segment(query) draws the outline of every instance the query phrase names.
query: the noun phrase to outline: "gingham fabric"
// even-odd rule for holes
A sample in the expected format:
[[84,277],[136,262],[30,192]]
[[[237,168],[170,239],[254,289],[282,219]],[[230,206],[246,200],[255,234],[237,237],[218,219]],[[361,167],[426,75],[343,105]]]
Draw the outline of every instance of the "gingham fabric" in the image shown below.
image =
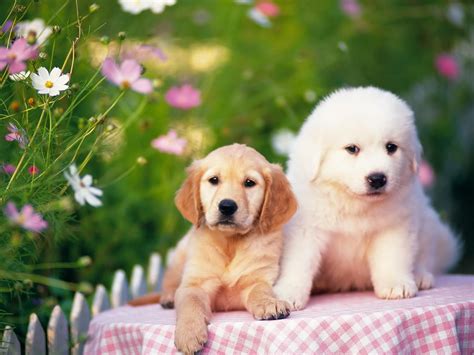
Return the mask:
[[[235,312],[215,313],[208,328],[209,332],[208,342],[203,350],[203,354],[323,354],[327,353],[374,354],[474,354],[474,276],[451,275],[439,277],[435,289],[419,292],[416,298],[392,301],[377,299],[372,292],[356,292],[313,296],[305,310],[293,312],[288,319],[271,321],[256,321],[246,312]],[[135,308],[124,306],[100,314],[92,320],[85,349],[86,354],[161,354],[176,353],[174,342],[175,310],[164,310],[158,304]]]

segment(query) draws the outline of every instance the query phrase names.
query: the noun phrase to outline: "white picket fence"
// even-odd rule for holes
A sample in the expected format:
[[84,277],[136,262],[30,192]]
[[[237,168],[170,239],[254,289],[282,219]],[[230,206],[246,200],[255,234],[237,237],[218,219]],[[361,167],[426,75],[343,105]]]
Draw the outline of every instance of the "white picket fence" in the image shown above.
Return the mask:
[[[110,300],[106,289],[102,284],[97,285],[90,309],[83,294],[76,292],[74,298],[70,316],[68,321],[60,306],[56,305],[51,314],[48,324],[46,334],[36,314],[31,313],[25,343],[24,355],[43,355],[47,354],[62,355],[83,355],[90,320],[99,313],[111,308],[118,307],[125,304],[130,300],[149,292],[159,290],[162,276],[161,256],[157,253],[152,253],[149,260],[147,278],[145,278],[145,272],[142,266],[136,264],[133,268],[130,280],[130,288],[125,273],[122,269],[115,272],[111,289]],[[0,354],[22,355],[20,343],[13,329],[7,325],[0,343]],[[167,256],[167,262],[171,258],[173,250],[169,249]]]

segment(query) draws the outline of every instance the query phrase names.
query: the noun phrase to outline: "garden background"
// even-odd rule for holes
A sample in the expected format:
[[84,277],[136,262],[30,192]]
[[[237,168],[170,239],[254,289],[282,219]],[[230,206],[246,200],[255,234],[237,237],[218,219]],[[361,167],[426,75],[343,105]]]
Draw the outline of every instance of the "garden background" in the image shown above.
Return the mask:
[[[455,272],[474,273],[474,222],[472,204],[474,197],[474,11],[473,2],[405,0],[377,2],[350,0],[302,1],[263,1],[171,0],[38,0],[24,1],[4,0],[0,1],[0,64],[0,112],[0,306],[3,324],[14,324],[18,335],[24,334],[30,311],[37,312],[44,322],[57,302],[68,312],[74,289],[89,293],[98,282],[109,286],[115,269],[131,270],[133,263],[145,264],[152,250],[165,255],[189,226],[174,207],[173,198],[184,177],[187,164],[217,147],[235,142],[247,143],[262,152],[269,160],[285,164],[286,153],[294,134],[319,100],[332,91],[343,86],[375,85],[397,93],[413,106],[425,155],[420,177],[441,216],[449,221],[464,241],[464,255]],[[21,53],[28,70],[36,74],[41,66],[50,71],[57,66],[68,78],[24,76],[10,77]],[[60,87],[57,96],[38,93],[40,85]],[[28,46],[14,53],[8,50],[24,35]],[[45,20],[42,30],[36,30],[41,23],[25,23],[37,19]],[[79,171],[69,171],[74,163]]]

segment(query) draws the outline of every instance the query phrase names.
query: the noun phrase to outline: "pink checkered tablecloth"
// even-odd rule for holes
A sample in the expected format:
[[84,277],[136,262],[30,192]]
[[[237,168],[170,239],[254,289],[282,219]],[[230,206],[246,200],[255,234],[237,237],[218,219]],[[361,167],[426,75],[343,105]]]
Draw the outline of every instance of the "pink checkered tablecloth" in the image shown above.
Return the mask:
[[[215,313],[209,326],[209,338],[203,353],[208,354],[272,354],[349,353],[366,354],[371,353],[414,354],[474,354],[474,276],[451,275],[438,277],[436,288],[418,293],[417,297],[405,300],[389,301],[377,299],[372,292],[357,292],[314,296],[305,310],[293,312],[288,319],[271,321],[256,321],[246,312]],[[176,353],[174,342],[175,310],[164,310],[158,304],[135,308],[125,306],[101,313],[92,320],[85,349],[86,354],[158,354]]]

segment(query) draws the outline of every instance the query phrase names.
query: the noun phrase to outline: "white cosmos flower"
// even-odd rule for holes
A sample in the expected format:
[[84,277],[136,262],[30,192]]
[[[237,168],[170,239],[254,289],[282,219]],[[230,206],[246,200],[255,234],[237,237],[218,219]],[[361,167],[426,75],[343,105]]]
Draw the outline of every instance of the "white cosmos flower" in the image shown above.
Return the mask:
[[93,180],[91,175],[85,175],[82,179],[78,172],[75,164],[72,164],[69,168],[69,172],[64,172],[65,177],[75,192],[74,196],[76,200],[81,206],[87,203],[94,207],[98,207],[102,205],[102,203],[97,197],[103,194],[102,190],[92,186],[92,180]]
[[15,28],[15,32],[17,36],[25,38],[30,45],[41,45],[46,42],[46,41],[52,32],[52,27],[46,26],[43,19],[38,18],[31,21],[25,21],[18,23]]
[[282,129],[273,135],[271,139],[273,148],[275,152],[281,155],[288,155],[294,143],[296,136],[293,132],[287,129]]
[[175,4],[177,0],[118,0],[123,10],[130,13],[137,14],[145,10],[149,9],[154,13],[159,13],[163,12],[166,6],[171,6]]
[[10,80],[15,81],[22,81],[26,79],[30,76],[31,72],[29,71],[22,71],[17,73],[9,75]]
[[119,4],[120,4],[123,10],[123,11],[128,12],[133,14],[137,14],[143,11],[144,10],[148,9],[149,6],[148,1],[150,0],[119,0]]
[[148,0],[149,4],[149,9],[154,13],[159,13],[163,12],[166,6],[171,6],[176,4],[176,0]]
[[53,68],[50,73],[46,68],[42,67],[38,69],[38,74],[31,74],[32,82],[33,87],[37,90],[39,94],[46,94],[50,96],[56,96],[60,94],[60,91],[66,90],[69,86],[65,84],[69,81],[69,75],[62,75],[61,71],[58,67]]

